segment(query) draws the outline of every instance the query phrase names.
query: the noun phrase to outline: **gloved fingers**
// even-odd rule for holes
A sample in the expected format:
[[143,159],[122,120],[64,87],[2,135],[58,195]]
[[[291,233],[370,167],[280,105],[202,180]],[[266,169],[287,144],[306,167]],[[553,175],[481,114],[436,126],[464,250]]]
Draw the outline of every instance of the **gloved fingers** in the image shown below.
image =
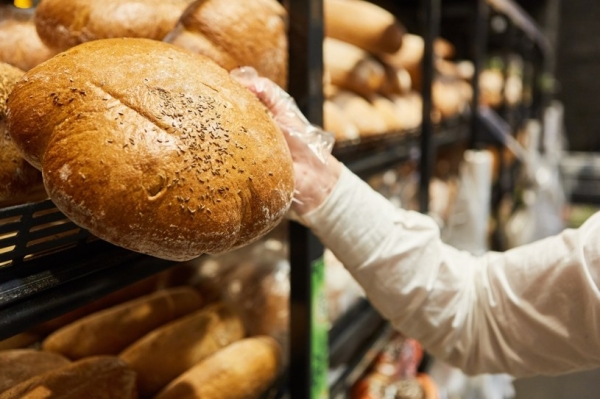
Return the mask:
[[267,78],[260,77],[255,69],[251,67],[240,67],[230,72],[231,76],[241,84],[253,92],[269,109],[272,113],[275,120],[285,129],[289,131],[302,131],[309,123],[297,106],[293,98],[276,84]]

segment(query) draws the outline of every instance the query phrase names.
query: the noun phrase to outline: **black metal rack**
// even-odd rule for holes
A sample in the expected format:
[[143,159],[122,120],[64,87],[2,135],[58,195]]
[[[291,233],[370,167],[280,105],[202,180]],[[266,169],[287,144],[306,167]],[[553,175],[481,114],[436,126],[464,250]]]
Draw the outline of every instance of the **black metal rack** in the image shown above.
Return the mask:
[[[72,310],[134,282],[172,267],[175,263],[127,251],[99,240],[73,224],[48,201],[0,209],[0,339],[6,338]],[[443,25],[447,6],[438,0],[380,1],[374,2],[396,13],[399,7],[412,9],[420,22],[418,32],[424,36],[426,53],[423,66],[423,124],[421,129],[402,132],[393,132],[357,142],[349,142],[335,147],[334,154],[359,176],[364,177],[411,159],[420,159],[419,203],[421,211],[427,212],[429,199],[429,182],[437,149],[443,146],[469,141],[474,149],[485,142],[487,126],[479,111],[478,78],[473,81],[474,93],[471,114],[436,125],[431,118],[432,103],[431,90],[434,78],[433,44]],[[291,300],[291,348],[287,387],[292,399],[310,399],[313,379],[311,364],[311,266],[323,253],[323,246],[307,229],[297,224],[290,223]],[[315,124],[322,124],[323,101],[322,82],[323,63],[322,46],[324,32],[322,0],[290,0],[285,2],[290,16],[290,92],[308,119]],[[372,361],[375,353],[391,335],[391,328],[366,301],[361,301],[331,329],[329,341],[330,364],[338,371],[329,377],[331,397],[342,395]],[[488,41],[487,33],[491,9],[507,16],[516,30],[523,32],[533,45],[534,57],[539,68],[543,69],[544,59],[552,56],[552,51],[540,31],[521,9],[510,0],[451,0],[447,7],[466,10],[470,20],[471,41],[465,44],[468,56],[474,63],[477,77],[482,68]]]

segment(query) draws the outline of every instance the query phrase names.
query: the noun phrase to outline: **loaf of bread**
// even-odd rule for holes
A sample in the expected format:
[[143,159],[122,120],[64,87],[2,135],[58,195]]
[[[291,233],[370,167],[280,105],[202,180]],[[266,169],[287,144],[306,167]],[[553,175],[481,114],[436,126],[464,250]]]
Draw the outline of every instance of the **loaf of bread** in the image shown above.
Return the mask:
[[41,173],[23,159],[14,143],[8,134],[6,127],[6,101],[15,84],[22,76],[24,72],[10,65],[4,63],[0,63],[0,207],[21,203],[39,200],[47,197],[43,185]]
[[21,382],[40,374],[68,365],[70,362],[61,355],[34,350],[18,349],[16,350],[0,351],[0,394],[13,386]]
[[207,58],[166,43],[143,39],[107,39],[85,43],[63,53],[31,71],[17,84],[9,97],[8,126],[11,136],[26,159],[43,172],[45,185],[52,200],[71,220],[106,241],[136,251],[171,260],[189,260],[203,253],[223,252],[249,243],[263,236],[282,220],[291,203],[294,185],[291,156],[283,135],[260,101],[249,91],[232,79],[226,71]]
[[353,125],[340,108],[332,102],[328,100],[324,101],[323,117],[325,130],[334,134],[337,141],[352,140],[356,139],[360,137],[358,129],[355,125]]
[[420,94],[416,92],[411,92],[400,96],[393,96],[390,98],[396,105],[401,119],[403,123],[403,129],[415,129],[422,125],[422,115],[423,111],[422,104],[422,98]]
[[[219,303],[168,324],[148,334],[124,350],[119,356],[137,372],[139,394],[144,397],[153,395],[178,376],[205,358],[244,336],[244,330],[241,319],[235,312],[223,304]],[[225,367],[234,367],[232,362]]]
[[162,282],[166,272],[157,274],[127,286],[122,289],[109,294],[88,304],[83,305],[72,311],[40,324],[34,327],[30,332],[44,336],[93,313],[115,306],[139,297],[150,294],[162,287]]
[[43,0],[37,7],[35,15],[35,22],[38,33],[43,42],[52,48],[63,51],[82,43],[99,39],[129,37],[162,40],[176,25],[184,10],[194,0],[104,0],[100,2],[93,0]]
[[409,92],[412,87],[412,81],[411,76],[405,68],[395,68],[388,65],[384,64],[385,78],[382,84],[379,88],[379,93],[385,96],[394,95],[400,95]]
[[381,52],[392,53],[399,49],[403,40],[404,29],[391,13],[375,5],[365,1],[331,0],[324,0],[325,31],[326,36],[341,40],[357,46],[371,53],[377,53]]
[[37,342],[41,339],[40,335],[34,332],[27,331],[15,335],[11,337],[0,341],[0,351],[16,349],[26,348]]
[[104,399],[136,399],[135,374],[124,362],[114,357],[91,357],[33,377],[14,386],[0,395],[0,399]]
[[378,114],[386,125],[386,131],[390,132],[395,131],[403,130],[404,126],[404,122],[401,118],[401,113],[398,109],[397,105],[393,102],[387,98],[380,95],[374,95],[369,99]]
[[369,136],[384,133],[387,129],[387,125],[372,105],[364,98],[348,91],[341,90],[330,100],[341,109],[345,116],[358,130],[361,136]]
[[366,52],[355,46],[332,38],[326,38],[324,42],[324,65],[331,77],[331,83],[337,86],[357,93],[364,96],[368,96],[376,92],[385,80],[385,72],[383,66]]
[[54,332],[45,339],[43,343],[44,350],[63,354],[71,359],[78,359],[89,356],[118,354],[128,346],[149,332],[173,320],[183,316],[200,308],[202,304],[201,296],[192,288],[183,287],[165,290],[124,303],[87,316]]
[[468,104],[465,94],[462,90],[460,82],[455,79],[439,78],[434,81],[432,88],[432,93],[433,105],[441,114],[442,118],[449,118],[457,115],[465,111]]
[[56,51],[51,49],[42,42],[37,33],[33,18],[33,13],[27,10],[21,10],[8,6],[0,6],[0,62],[7,63],[25,71],[27,71],[39,64],[55,55]]
[[277,0],[230,0],[226,1],[216,0],[197,0],[187,8],[175,30],[166,37],[166,41],[211,58],[225,69],[230,70],[242,66],[252,66],[261,74],[285,88],[287,81],[288,61],[288,52],[286,26],[287,13]]
[[404,69],[410,74],[413,88],[417,90],[420,90],[422,70],[422,63],[424,52],[424,42],[422,37],[412,34],[405,34],[403,40],[401,48],[393,54],[379,54],[383,62],[397,69]]
[[221,350],[198,364],[175,380],[158,394],[154,399],[256,399],[275,381],[279,371],[279,362],[280,350],[277,342],[269,337],[253,337],[236,342]]

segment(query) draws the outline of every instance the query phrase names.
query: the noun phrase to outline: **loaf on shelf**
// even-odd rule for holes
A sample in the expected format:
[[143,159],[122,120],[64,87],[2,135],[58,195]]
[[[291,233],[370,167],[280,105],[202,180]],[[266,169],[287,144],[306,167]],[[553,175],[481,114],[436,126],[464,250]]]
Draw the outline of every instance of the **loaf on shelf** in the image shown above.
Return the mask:
[[90,357],[33,377],[14,386],[0,395],[0,399],[40,399],[45,398],[60,399],[83,398],[106,399],[136,399],[137,395],[135,383],[135,373],[122,361],[114,357]]
[[325,100],[323,112],[324,128],[325,130],[334,134],[336,141],[342,142],[342,141],[358,139],[360,136],[358,128],[348,119],[343,111],[335,104],[329,100]]
[[25,71],[27,71],[50,58],[56,54],[55,50],[51,49],[42,42],[37,33],[33,18],[33,13],[28,10],[22,10],[16,9],[10,6],[0,6],[0,62],[7,63]]
[[385,122],[376,111],[373,105],[369,103],[366,99],[352,92],[344,90],[339,90],[330,100],[341,109],[346,117],[358,130],[361,136],[373,136],[387,131],[387,126]]
[[210,58],[228,71],[241,66],[252,66],[262,75],[272,80],[282,87],[286,87],[288,66],[288,51],[286,29],[286,10],[275,0],[231,0],[227,1],[211,0],[200,0],[194,2],[187,8],[178,25],[164,40]]
[[154,399],[246,399],[259,397],[275,380],[279,372],[279,366],[280,348],[276,341],[269,337],[252,337],[234,343],[217,352],[198,364],[176,379],[159,393]]
[[351,1],[345,0],[324,0],[324,16],[325,32],[327,36],[347,42],[359,47],[371,53],[377,53],[381,52],[390,53],[396,52],[402,44],[404,29],[392,14],[381,8],[368,2],[360,0]]
[[68,359],[58,354],[51,353],[34,350],[17,349],[17,350],[0,351],[0,394],[13,386],[38,375],[67,365],[70,363]]
[[97,355],[116,355],[128,346],[151,331],[169,322],[201,308],[202,302],[201,296],[192,288],[182,287],[160,291],[107,309],[90,315],[76,321],[56,331],[47,337],[43,343],[44,350],[63,354],[72,360]]
[[256,96],[233,80],[226,71],[207,58],[166,43],[142,39],[107,39],[84,43],[53,58],[28,73],[15,87],[9,96],[8,128],[12,138],[26,159],[44,172],[44,182],[51,198],[58,208],[74,222],[100,238],[122,247],[169,260],[190,260],[204,253],[221,252],[245,245],[263,236],[282,220],[291,203],[294,183],[291,156],[283,135]]
[[38,34],[44,43],[57,50],[63,51],[82,43],[90,41],[109,38],[132,37],[162,40],[176,25],[184,10],[192,0],[107,0],[100,2],[93,0],[44,0],[38,6],[35,13],[35,22]]
[[13,66],[0,62],[0,206],[6,206],[48,198],[43,186],[41,173],[24,160],[13,141],[8,134],[6,127],[6,119],[7,115],[6,102],[9,95],[16,83],[22,76],[24,72]]
[[[141,396],[146,397],[154,394],[174,379],[207,357],[233,342],[243,338],[245,333],[240,319],[236,312],[223,304],[215,304],[166,325],[151,332],[137,341],[127,348],[119,355],[137,374],[137,385]],[[226,367],[232,367],[231,363]]]
[[385,72],[382,64],[366,52],[357,47],[345,42],[331,38],[326,38],[324,42],[324,65],[330,76],[332,84],[341,88],[352,91],[367,97],[379,90],[385,79]]

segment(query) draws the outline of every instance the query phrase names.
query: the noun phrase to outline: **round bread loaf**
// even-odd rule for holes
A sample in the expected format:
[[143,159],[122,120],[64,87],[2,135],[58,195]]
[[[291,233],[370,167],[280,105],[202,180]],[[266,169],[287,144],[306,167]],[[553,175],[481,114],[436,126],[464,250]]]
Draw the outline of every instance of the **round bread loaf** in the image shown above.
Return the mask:
[[19,10],[9,6],[0,6],[0,62],[4,62],[26,71],[55,55],[56,51],[50,49],[41,41],[36,31],[32,13],[25,10]]
[[20,79],[24,72],[7,64],[0,63],[0,206],[6,206],[24,202],[38,200],[46,197],[42,182],[42,177],[40,172],[26,162],[22,157],[8,134],[6,127],[6,101],[16,82]]
[[165,43],[143,39],[109,39],[86,43],[59,55],[29,72],[15,87],[8,100],[8,126],[10,134],[27,160],[43,171],[45,187],[56,206],[76,223],[101,238],[129,249],[171,260],[187,260],[205,253],[222,252],[248,243],[262,236],[278,224],[291,204],[294,185],[291,157],[283,135],[265,108],[254,95],[232,79],[226,71],[207,58]]
[[178,45],[196,53],[202,54],[212,59],[226,69],[230,70],[242,66],[252,66],[262,75],[272,80],[282,87],[286,86],[288,69],[287,60],[288,56],[286,26],[286,11],[276,0],[231,0],[227,1],[215,0],[199,0],[192,3],[184,13],[177,28],[165,38],[165,41]]
[[35,22],[38,34],[44,43],[53,48],[63,51],[84,42],[108,38],[131,37],[161,40],[175,27],[182,13],[192,0],[43,0],[36,9]]

